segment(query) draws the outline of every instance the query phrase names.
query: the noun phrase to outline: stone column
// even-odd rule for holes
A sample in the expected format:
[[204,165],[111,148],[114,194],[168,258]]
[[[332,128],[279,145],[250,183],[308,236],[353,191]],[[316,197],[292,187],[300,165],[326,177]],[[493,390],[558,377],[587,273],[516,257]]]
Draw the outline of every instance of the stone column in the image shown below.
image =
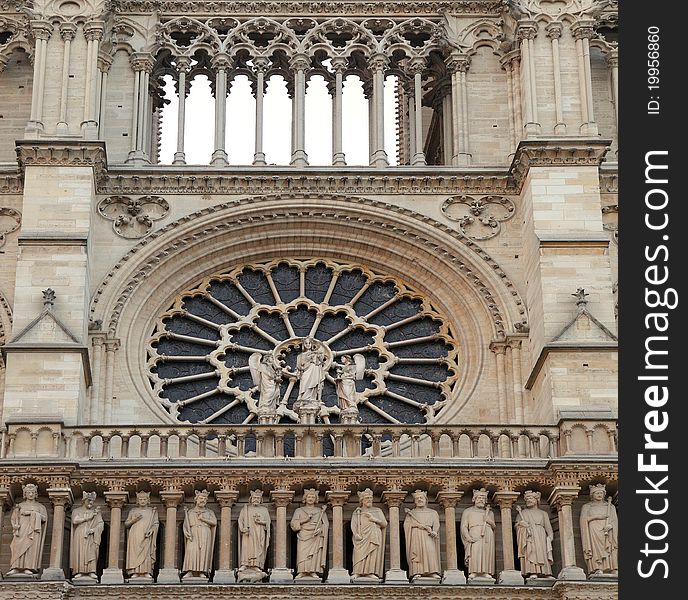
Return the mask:
[[496,383],[497,383],[499,418],[501,424],[506,424],[507,422],[506,377],[504,362],[506,346],[503,342],[491,342],[490,349],[493,353],[495,357],[497,377]]
[[92,335],[91,341],[92,349],[92,384],[90,390],[90,404],[89,409],[86,413],[83,424],[89,424],[102,423],[102,419],[99,412],[102,406],[101,401],[102,396],[101,389],[101,373],[103,361],[104,334]]
[[84,107],[83,120],[81,124],[81,130],[85,139],[97,139],[97,130],[98,126],[96,118],[98,75],[98,58],[100,43],[103,35],[104,21],[92,21],[84,25],[84,35],[87,41],[87,54],[85,84]]
[[457,541],[456,518],[455,507],[463,495],[463,491],[448,490],[437,493],[437,500],[444,509],[445,515],[445,537],[446,568],[442,580],[442,584],[459,585],[466,584],[466,578],[463,570],[458,568]]
[[343,506],[348,500],[351,492],[336,490],[326,492],[327,499],[332,507],[332,563],[328,573],[326,583],[333,584],[346,584],[350,583],[350,574],[344,566],[344,542],[343,519]]
[[293,104],[293,150],[290,165],[300,167],[308,165],[308,158],[305,148],[305,104],[306,82],[306,71],[311,64],[307,56],[300,54],[296,54],[292,59],[290,63],[290,67],[294,72],[294,80],[295,86]]
[[48,495],[53,505],[52,534],[50,549],[50,558],[49,567],[42,572],[41,580],[65,580],[65,573],[63,567],[63,554],[65,523],[65,516],[66,506],[73,501],[71,490],[67,488],[48,488]]
[[574,23],[571,29],[575,40],[578,61],[578,70],[581,101],[581,106],[582,122],[580,128],[580,134],[585,135],[594,136],[598,135],[598,129],[594,115],[592,84],[589,41],[594,34],[593,21],[589,20],[584,20]]
[[500,59],[500,63],[506,74],[507,78],[507,101],[509,116],[509,138],[510,154],[509,161],[513,156],[518,145],[517,128],[517,123],[515,115],[516,110],[515,107],[514,86],[513,77],[514,79],[513,67],[514,57],[513,53],[508,53]]
[[[4,522],[4,514],[5,504],[7,501],[11,502],[11,496],[10,491],[8,487],[0,487],[0,535],[2,532],[2,526]],[[0,572],[0,581],[2,581],[2,575]],[[4,456],[1,457],[4,458]]]
[[182,165],[186,164],[185,155],[185,118],[186,86],[186,75],[190,67],[190,60],[185,57],[180,57],[176,59],[176,66],[178,77],[178,96],[177,133],[177,145],[172,164],[177,165]]
[[146,125],[145,124],[148,117],[147,110],[148,88],[149,78],[153,68],[153,59],[148,53],[133,53],[130,58],[130,62],[135,75],[132,117],[131,148],[126,163],[138,165],[150,164],[148,153],[144,150]]
[[103,138],[105,129],[104,127],[106,107],[108,74],[112,64],[112,57],[101,55],[98,60],[98,66],[100,73],[100,81],[98,99],[98,112],[97,116],[99,137]]
[[371,57],[369,66],[373,76],[373,89],[372,100],[374,108],[372,112],[373,118],[370,124],[370,130],[373,141],[373,150],[371,158],[371,166],[380,167],[385,167],[389,165],[387,154],[385,150],[384,137],[384,71],[388,63],[388,58],[383,54],[376,54]]
[[518,22],[517,36],[520,42],[521,54],[521,71],[523,88],[525,93],[525,123],[524,127],[526,136],[527,137],[539,134],[541,130],[541,126],[538,120],[538,113],[536,83],[536,73],[534,65],[533,46],[533,41],[537,34],[537,24],[533,21],[524,20]]
[[421,58],[416,58],[411,61],[410,68],[414,82],[414,115],[415,125],[414,129],[415,135],[415,152],[411,159],[411,164],[414,166],[426,165],[426,158],[424,153],[422,117],[422,74],[425,68],[425,60]]
[[498,583],[502,585],[524,585],[524,579],[520,571],[515,568],[515,564],[513,548],[513,534],[512,507],[514,503],[518,498],[520,494],[516,491],[497,491],[493,496],[494,502],[499,506],[501,514],[502,547],[503,561],[503,569],[500,573],[498,579]]
[[400,535],[399,524],[400,511],[399,510],[408,492],[397,490],[385,490],[382,495],[382,499],[387,503],[389,511],[388,525],[389,533],[389,542],[390,568],[385,574],[385,584],[404,584],[409,583],[406,571],[401,569]]
[[177,543],[177,506],[184,501],[184,495],[182,491],[176,490],[168,490],[160,492],[160,497],[166,508],[166,515],[164,535],[163,565],[159,572],[157,580],[158,583],[180,583],[180,575],[176,553]]
[[218,566],[213,578],[213,583],[219,584],[234,583],[236,582],[232,561],[231,551],[232,547],[232,532],[231,509],[239,494],[238,491],[222,489],[213,493],[221,509],[219,535]]
[[513,339],[508,342],[511,349],[513,384],[515,400],[515,417],[516,423],[521,424],[525,423],[525,411],[524,407],[522,371],[521,350],[522,343],[520,339]]
[[331,65],[335,72],[335,81],[333,99],[333,114],[332,118],[333,130],[332,140],[333,148],[333,155],[332,164],[338,166],[346,164],[345,157],[343,150],[343,107],[342,103],[343,93],[343,75],[348,63],[347,59],[342,57],[336,57],[331,60]]
[[226,126],[227,75],[227,71],[230,65],[228,57],[223,54],[215,56],[212,60],[212,67],[216,72],[215,99],[214,149],[212,156],[211,163],[214,166],[226,166],[228,163],[228,156],[225,148]]
[[53,27],[48,21],[38,20],[30,20],[30,26],[31,32],[35,40],[34,69],[33,74],[32,97],[30,117],[25,130],[26,139],[35,139],[44,128],[42,119],[44,96],[46,63],[48,42],[52,34]]
[[119,560],[122,523],[122,508],[129,498],[127,492],[121,491],[106,491],[104,495],[110,508],[110,523],[107,567],[103,572],[101,579],[101,584],[124,584],[123,571]]
[[443,145],[444,165],[449,166],[452,164],[453,151],[452,140],[452,113],[451,90],[451,86],[442,88],[444,93],[441,100],[442,120]]
[[467,128],[468,117],[467,108],[466,74],[470,64],[469,56],[454,51],[447,62],[447,67],[451,74],[452,120],[453,153],[452,162],[453,166],[468,166],[470,162],[470,155],[467,145],[468,141]]
[[618,104],[618,49],[612,49],[607,56],[607,62],[611,72],[612,93],[615,115],[615,123],[617,127],[617,136],[618,134],[618,115],[619,111]]
[[255,96],[256,100],[255,115],[255,146],[253,164],[262,166],[266,165],[266,157],[263,151],[263,133],[264,111],[264,100],[265,86],[264,77],[270,62],[267,58],[259,57],[253,60],[253,68],[256,75],[256,87]]
[[116,353],[120,344],[118,339],[105,339],[105,386],[103,416],[105,422],[110,424],[113,414],[114,378],[114,370]]
[[60,34],[64,43],[63,54],[62,81],[60,100],[59,116],[59,120],[56,126],[56,132],[61,135],[69,134],[69,129],[67,121],[67,106],[71,48],[71,43],[74,39],[76,34],[76,25],[70,22],[60,23]]
[[549,498],[549,504],[555,506],[558,512],[559,532],[561,545],[562,569],[558,575],[558,579],[575,581],[580,580],[586,580],[586,575],[582,568],[576,566],[575,542],[572,512],[572,503],[577,497],[580,490],[579,486],[556,486]]
[[293,583],[293,574],[292,569],[288,568],[286,564],[287,544],[287,508],[293,497],[294,492],[290,490],[273,490],[270,494],[272,500],[276,506],[275,541],[275,555],[274,566],[270,575],[270,583],[276,583],[280,584]]
[[561,37],[563,26],[561,22],[550,22],[546,28],[547,35],[551,41],[551,47],[553,66],[553,84],[555,104],[555,119],[554,134],[566,134],[566,124],[563,118],[562,101],[561,78],[559,47],[559,38]]

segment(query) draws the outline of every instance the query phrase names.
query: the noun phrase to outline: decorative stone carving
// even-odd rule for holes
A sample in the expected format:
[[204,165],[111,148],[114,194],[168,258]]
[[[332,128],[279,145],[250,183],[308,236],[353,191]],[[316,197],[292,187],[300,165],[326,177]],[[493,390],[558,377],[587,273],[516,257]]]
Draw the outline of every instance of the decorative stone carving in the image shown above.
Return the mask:
[[591,577],[602,576],[616,576],[618,572],[618,522],[617,513],[611,497],[607,497],[605,484],[596,484],[589,487],[591,501],[583,505],[581,509],[580,520],[581,540],[588,573]]
[[71,520],[70,568],[73,580],[86,579],[97,584],[97,563],[104,523],[99,507],[95,506],[96,492],[83,492],[83,500],[81,505],[72,509]]
[[278,405],[280,398],[280,384],[282,380],[282,369],[275,359],[272,353],[260,354],[262,353],[253,353],[249,358],[249,365],[253,382],[257,388],[259,393],[259,397],[257,405],[259,417],[276,417]]
[[16,505],[11,514],[12,538],[10,545],[10,569],[6,575],[7,577],[18,576],[36,576],[41,567],[41,561],[47,526],[48,515],[44,506],[37,501],[38,491],[37,485],[30,483],[22,486],[24,501]]
[[378,507],[373,507],[373,491],[368,488],[358,494],[360,506],[354,510],[351,519],[351,527],[353,538],[353,558],[352,579],[378,581],[383,577],[387,521],[382,510]]
[[353,358],[347,355],[342,356],[340,363],[335,363],[336,374],[334,378],[337,394],[338,406],[341,411],[342,422],[356,422],[358,419],[358,395],[356,389],[356,382],[363,379],[365,368],[365,357],[360,354],[355,354]]
[[468,581],[494,583],[493,575],[495,571],[495,538],[494,534],[495,526],[494,514],[487,503],[488,492],[483,488],[473,491],[473,506],[463,511],[461,519],[461,537],[465,551],[465,563],[469,571]]
[[301,344],[302,351],[297,358],[297,372],[299,383],[299,393],[294,406],[297,411],[302,412],[309,410],[319,411],[321,403],[323,385],[327,373],[328,357],[322,344],[310,337],[306,337]]
[[326,504],[321,507],[317,506],[318,498],[318,491],[312,488],[303,490],[303,506],[297,508],[293,515],[290,523],[291,529],[297,533],[296,580],[305,580],[320,581],[325,568],[329,523],[326,513]]
[[157,535],[159,525],[158,508],[150,506],[150,492],[140,491],[136,493],[137,506],[131,509],[124,525],[128,531],[126,561],[125,571],[128,578],[137,582],[152,582],[152,574],[156,559]]
[[169,205],[166,200],[158,196],[144,196],[138,199],[133,199],[126,196],[111,196],[102,200],[98,205],[98,211],[100,215],[113,222],[113,231],[118,235],[126,239],[137,239],[145,236],[152,230],[155,221],[163,219],[169,212]]
[[440,528],[439,515],[436,511],[427,507],[427,492],[417,489],[413,494],[415,508],[411,510],[407,509],[404,521],[404,531],[406,542],[406,554],[409,568],[408,572],[412,582],[419,582],[427,579],[439,581],[441,572],[440,553],[440,541],[439,536]]
[[441,209],[447,218],[458,223],[459,229],[468,237],[477,241],[483,241],[494,237],[500,233],[502,223],[511,219],[515,212],[515,205],[510,199],[499,196],[488,196],[478,199],[468,196],[457,196],[445,200]]
[[267,575],[264,569],[267,552],[270,542],[270,518],[268,510],[262,503],[263,495],[263,490],[251,490],[249,504],[244,505],[240,512],[238,521],[239,539],[238,543],[239,551],[239,567],[237,573],[237,582],[255,582],[262,581]]
[[183,532],[185,540],[185,550],[182,571],[182,579],[202,579],[207,580],[213,567],[213,553],[217,523],[217,519],[213,511],[207,508],[209,494],[207,490],[195,490],[194,506],[191,510],[184,506],[185,516],[183,524]]
[[0,207],[0,249],[5,245],[7,235],[18,230],[21,224],[21,212],[15,209],[7,207]]
[[526,509],[516,505],[517,514],[515,526],[518,551],[523,577],[548,577],[552,575],[551,566],[553,562],[552,548],[553,532],[548,513],[538,507],[541,495],[539,491],[526,490],[524,494]]

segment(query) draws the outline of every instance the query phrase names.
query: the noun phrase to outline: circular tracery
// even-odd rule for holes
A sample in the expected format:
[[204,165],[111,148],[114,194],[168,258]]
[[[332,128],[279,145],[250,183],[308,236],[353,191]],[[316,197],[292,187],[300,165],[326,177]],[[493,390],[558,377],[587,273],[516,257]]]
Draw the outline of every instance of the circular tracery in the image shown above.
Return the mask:
[[282,419],[297,419],[293,404],[298,397],[297,358],[305,339],[312,336],[324,350],[326,378],[323,384],[321,421],[338,422],[335,370],[340,357],[360,355],[365,358],[364,376],[355,383],[360,421],[379,423],[431,423],[451,397],[458,378],[458,347],[448,324],[425,298],[400,281],[360,266],[321,260],[280,260],[244,266],[206,278],[196,287],[179,295],[172,306],[158,320],[148,346],[148,375],[161,406],[180,422],[201,423],[249,423],[257,417],[259,392],[250,372],[250,355],[271,353],[284,371],[279,393]]

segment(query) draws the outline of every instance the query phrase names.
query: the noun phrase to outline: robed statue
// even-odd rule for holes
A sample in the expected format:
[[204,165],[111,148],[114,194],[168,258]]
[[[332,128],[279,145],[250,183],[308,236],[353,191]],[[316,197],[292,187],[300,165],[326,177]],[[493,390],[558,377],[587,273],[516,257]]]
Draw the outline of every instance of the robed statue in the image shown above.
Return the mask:
[[257,352],[250,355],[249,360],[249,365],[250,371],[254,385],[258,388],[259,396],[257,406],[259,413],[272,415],[276,414],[280,397],[280,384],[282,380],[282,369],[277,362],[272,353],[268,353],[262,354]]
[[190,509],[185,506],[185,516],[183,524],[183,532],[185,540],[185,550],[182,571],[182,578],[208,578],[213,568],[213,552],[217,519],[213,511],[207,507],[209,492],[205,490],[195,490],[194,507]]
[[468,568],[469,580],[477,577],[490,579],[495,571],[495,520],[493,512],[487,503],[488,492],[483,488],[473,491],[473,506],[466,509],[462,513],[460,529],[461,537],[465,550],[465,563]]
[[335,375],[334,379],[336,387],[338,406],[343,415],[348,415],[353,416],[358,414],[358,397],[356,387],[356,381],[363,379],[365,368],[365,357],[360,354],[356,354],[352,357],[348,355],[342,356],[341,363],[335,363]]
[[373,492],[369,488],[358,493],[359,501],[359,507],[354,510],[351,520],[351,527],[353,539],[353,579],[361,578],[382,579],[384,567],[385,541],[386,528],[388,524],[383,512],[379,507],[373,507]]
[[606,497],[606,486],[602,484],[590,485],[590,495],[591,501],[583,505],[580,516],[580,526],[583,551],[589,575],[618,575],[618,521],[616,509],[611,501],[611,497]]
[[326,375],[325,367],[326,359],[326,355],[321,343],[308,336],[302,343],[302,350],[297,359],[296,371],[299,379],[299,392],[298,397],[295,403],[299,408],[310,407],[320,408],[323,385]]
[[425,578],[440,579],[441,568],[440,563],[440,540],[439,535],[440,527],[439,516],[437,512],[427,506],[427,492],[417,489],[412,495],[414,500],[415,508],[406,511],[406,516],[404,520],[404,529],[409,575],[412,581],[418,578]]
[[297,532],[297,579],[305,578],[309,579],[320,579],[325,569],[329,523],[325,511],[327,506],[317,507],[318,493],[316,489],[306,489],[303,493],[303,506],[297,508],[293,515],[290,525],[293,531]]
[[553,562],[552,546],[553,532],[548,513],[539,508],[540,492],[528,490],[524,492],[525,508],[515,506],[518,512],[515,523],[517,544],[522,574],[526,577],[550,577],[552,573],[551,566]]
[[30,483],[22,486],[24,500],[15,506],[11,514],[11,521],[13,537],[10,543],[10,569],[6,576],[21,575],[36,575],[41,567],[41,559],[46,532],[48,515],[44,506],[37,501],[38,489],[35,484]]
[[71,520],[70,567],[73,580],[87,577],[97,582],[97,563],[104,523],[99,507],[95,506],[96,492],[83,492],[81,505],[72,509]]
[[124,525],[128,531],[126,561],[125,568],[128,579],[151,579],[156,559],[157,535],[159,524],[157,508],[150,506],[150,492],[140,491],[136,493],[136,505],[130,511]]
[[261,581],[268,575],[264,570],[268,547],[270,542],[270,517],[267,507],[262,504],[263,490],[252,490],[250,494],[249,503],[243,506],[238,519],[239,538],[238,542],[239,554],[239,565],[237,576],[237,582],[252,582]]

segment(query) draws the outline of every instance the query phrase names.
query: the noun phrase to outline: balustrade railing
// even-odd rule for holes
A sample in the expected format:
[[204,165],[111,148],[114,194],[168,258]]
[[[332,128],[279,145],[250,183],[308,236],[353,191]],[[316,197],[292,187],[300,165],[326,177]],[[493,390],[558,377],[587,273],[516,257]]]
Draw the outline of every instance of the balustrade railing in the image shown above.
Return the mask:
[[96,427],[92,426],[67,427],[59,423],[39,423],[11,422],[1,434],[0,458],[53,458],[83,461],[94,460],[158,459],[167,461],[197,459],[231,460],[256,458],[269,459],[307,458],[312,459],[419,459],[502,460],[545,459],[579,455],[615,455],[617,451],[617,428],[615,420],[562,420],[555,426],[505,425],[314,425],[282,424],[278,425],[176,426],[153,425]]

